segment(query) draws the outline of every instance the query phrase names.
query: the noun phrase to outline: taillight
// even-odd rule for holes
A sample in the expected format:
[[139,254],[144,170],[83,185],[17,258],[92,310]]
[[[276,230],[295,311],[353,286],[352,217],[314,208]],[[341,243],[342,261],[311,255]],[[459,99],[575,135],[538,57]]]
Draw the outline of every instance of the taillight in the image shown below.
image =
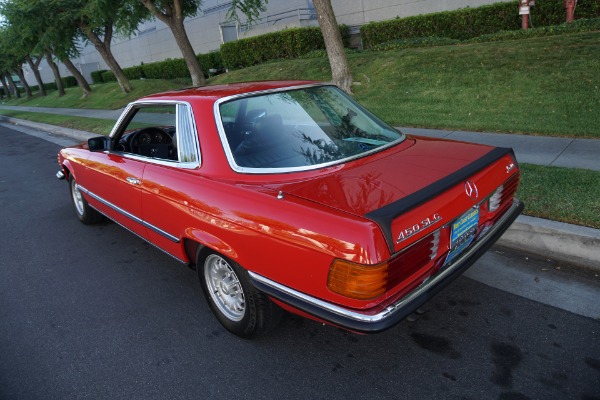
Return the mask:
[[504,185],[501,185],[493,194],[489,199],[488,202],[488,210],[491,212],[495,212],[499,207],[501,203],[503,191],[504,191]]
[[331,291],[347,297],[362,300],[366,300],[375,298],[385,293],[387,287],[388,275],[388,262],[375,265],[367,265],[359,264],[340,259],[336,259],[333,263],[330,269],[327,286]]
[[502,185],[498,187],[494,193],[489,197],[487,207],[488,207],[488,211],[494,213],[503,206],[509,203],[514,196],[517,190],[519,181],[519,174],[516,174],[512,177]]
[[328,278],[328,287],[331,291],[350,298],[361,300],[369,300],[380,296],[399,285],[403,287],[411,284],[414,280],[423,275],[424,270],[428,270],[430,264],[438,255],[441,231],[437,230],[414,244],[387,262],[374,265],[367,265],[354,263],[336,258],[331,267]]
[[439,249],[440,235],[440,230],[437,230],[414,244],[395,257],[390,262],[390,266],[388,290],[400,284],[404,281],[409,280],[412,275],[416,273],[420,276],[420,270],[436,258]]

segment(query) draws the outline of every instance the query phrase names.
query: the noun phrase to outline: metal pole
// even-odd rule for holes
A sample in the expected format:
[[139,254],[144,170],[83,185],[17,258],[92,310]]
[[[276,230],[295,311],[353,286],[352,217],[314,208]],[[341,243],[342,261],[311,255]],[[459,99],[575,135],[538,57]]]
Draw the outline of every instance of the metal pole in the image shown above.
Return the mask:
[[574,18],[574,14],[576,2],[576,0],[565,0],[566,14],[567,12],[566,18],[566,22],[569,23],[573,22]]
[[523,30],[527,30],[529,26],[529,17],[530,9],[529,0],[520,0],[519,3],[519,13],[522,17],[522,28]]

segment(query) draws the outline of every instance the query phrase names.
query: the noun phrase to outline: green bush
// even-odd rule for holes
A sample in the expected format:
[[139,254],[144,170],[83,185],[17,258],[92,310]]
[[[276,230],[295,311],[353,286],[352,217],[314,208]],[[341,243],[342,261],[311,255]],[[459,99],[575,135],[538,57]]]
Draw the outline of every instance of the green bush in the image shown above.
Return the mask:
[[97,84],[104,83],[104,82],[102,78],[102,73],[106,72],[106,70],[99,70],[91,73],[92,80],[94,84]]
[[[364,46],[369,49],[379,44],[399,39],[418,37],[445,37],[453,39],[464,40],[501,31],[519,30],[521,26],[521,18],[518,13],[518,2],[514,1],[473,8],[460,9],[453,11],[443,12],[369,23],[361,26],[361,34]],[[562,0],[539,0],[532,9],[531,19],[533,26],[557,25],[565,20],[566,14]],[[580,2],[576,11],[576,18],[595,18],[600,17],[600,2]]]
[[56,82],[51,82],[49,83],[44,83],[44,87],[47,91],[54,90],[58,90],[58,88],[56,84]]
[[[297,58],[313,50],[321,49],[325,48],[323,39],[320,29],[315,27],[310,27],[306,28],[297,28],[285,29],[281,31],[243,39],[226,43],[221,46],[221,54],[224,66],[228,68],[241,68],[279,59],[288,59]],[[347,37],[347,28],[341,25],[340,29],[343,37]]]
[[112,71],[104,71],[102,74],[102,79],[104,83],[113,82],[117,81],[116,77],[115,76]]
[[[206,54],[198,54],[197,57],[201,67],[205,75],[208,76],[210,69],[222,70],[224,68],[222,59],[220,51],[214,51]],[[189,73],[184,77],[189,77]]]
[[145,77],[143,69],[143,63],[142,65],[125,68],[123,68],[124,75],[125,75],[127,79],[133,80],[137,80],[141,79]]
[[149,79],[172,79],[186,77],[190,76],[187,66],[183,58],[178,59],[168,59],[163,61],[145,64],[141,66],[144,76]]
[[65,76],[67,77],[62,77],[61,80],[64,88],[66,88],[78,86],[78,84],[76,80],[73,76]]

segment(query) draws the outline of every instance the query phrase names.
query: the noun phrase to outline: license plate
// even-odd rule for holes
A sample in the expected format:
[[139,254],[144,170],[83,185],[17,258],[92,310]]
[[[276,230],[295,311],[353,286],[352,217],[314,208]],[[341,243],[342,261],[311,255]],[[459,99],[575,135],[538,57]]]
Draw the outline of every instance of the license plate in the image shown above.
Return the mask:
[[446,265],[463,252],[472,242],[478,226],[479,210],[478,208],[472,208],[453,222],[451,227],[450,246],[450,251],[444,263]]

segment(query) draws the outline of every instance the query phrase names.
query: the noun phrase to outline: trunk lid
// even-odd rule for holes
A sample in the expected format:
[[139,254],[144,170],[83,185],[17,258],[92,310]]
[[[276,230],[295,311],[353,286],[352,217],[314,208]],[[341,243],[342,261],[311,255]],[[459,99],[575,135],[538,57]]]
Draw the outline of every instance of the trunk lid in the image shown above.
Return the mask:
[[[396,252],[417,240],[432,230],[419,228],[422,232],[401,243],[397,241],[399,232],[428,220],[426,227],[440,226],[439,221],[446,223],[474,205],[471,199],[455,199],[456,193],[439,197],[451,188],[460,185],[460,193],[464,195],[464,182],[475,174],[506,154],[511,149],[500,149],[482,145],[436,139],[408,137],[414,142],[410,147],[398,146],[375,155],[349,163],[332,173],[306,180],[270,185],[273,189],[375,221],[383,231],[391,251]],[[481,187],[477,202],[481,200],[496,188],[496,183],[480,185],[478,179],[472,178]]]

